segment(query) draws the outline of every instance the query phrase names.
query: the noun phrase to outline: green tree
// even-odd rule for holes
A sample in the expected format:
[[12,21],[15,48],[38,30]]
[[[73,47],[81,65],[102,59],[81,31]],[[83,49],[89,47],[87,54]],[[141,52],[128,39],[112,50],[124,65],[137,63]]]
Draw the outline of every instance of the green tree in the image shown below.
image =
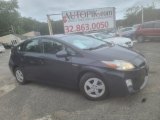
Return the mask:
[[0,0],[0,35],[3,35],[8,34],[14,32],[16,32],[16,25],[18,24],[18,20],[20,16],[17,10],[18,10],[18,4],[17,0],[13,0],[9,1]]
[[[142,7],[140,6],[137,6],[127,9],[126,13],[125,18],[126,19],[117,21],[117,27],[121,26],[125,27],[134,25],[135,24],[141,24],[142,20]],[[144,22],[158,20],[160,20],[160,9],[156,9],[154,3],[151,5],[143,8],[144,14]]]
[[49,33],[48,30],[48,24],[44,22],[40,22],[31,18],[21,17],[19,20],[19,26],[21,31],[20,35],[21,34],[32,31],[37,31],[41,33],[43,35],[47,35]]

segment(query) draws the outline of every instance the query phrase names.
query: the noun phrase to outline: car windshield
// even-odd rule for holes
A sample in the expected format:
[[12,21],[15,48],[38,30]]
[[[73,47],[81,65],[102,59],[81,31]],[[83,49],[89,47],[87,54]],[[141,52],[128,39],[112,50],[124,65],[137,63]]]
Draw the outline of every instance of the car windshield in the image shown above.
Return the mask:
[[98,49],[98,48],[107,46],[107,43],[96,39],[90,37],[82,36],[78,35],[78,36],[73,35],[73,36],[62,37],[61,39],[70,44],[80,49],[86,50],[91,49],[89,50],[94,49]]

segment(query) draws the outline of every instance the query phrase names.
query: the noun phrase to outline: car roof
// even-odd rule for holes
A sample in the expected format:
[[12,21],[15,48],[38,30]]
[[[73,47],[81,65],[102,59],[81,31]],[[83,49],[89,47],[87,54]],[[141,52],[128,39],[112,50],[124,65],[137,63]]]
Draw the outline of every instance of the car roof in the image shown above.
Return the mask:
[[158,21],[151,21],[145,22],[142,24],[154,23],[160,22],[160,20],[156,20]]
[[55,34],[57,35],[52,35],[40,36],[43,37],[55,38],[59,39],[58,38],[66,37],[75,36],[81,36],[78,34]]
[[123,27],[125,28],[121,28],[121,29],[132,28],[134,27]]

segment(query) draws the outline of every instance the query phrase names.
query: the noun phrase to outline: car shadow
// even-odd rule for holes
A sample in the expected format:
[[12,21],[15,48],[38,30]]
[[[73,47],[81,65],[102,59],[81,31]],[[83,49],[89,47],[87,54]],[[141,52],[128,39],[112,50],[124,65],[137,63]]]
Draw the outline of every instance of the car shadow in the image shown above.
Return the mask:
[[[42,82],[34,82],[36,81],[28,83],[32,86],[37,87],[43,89],[49,90],[51,92],[55,92],[61,94],[63,95],[61,96],[68,96],[68,98],[72,98],[72,100],[77,100],[75,101],[82,103],[80,104],[85,103],[87,103],[89,105],[95,104],[96,103],[101,104],[109,102],[108,103],[111,101],[117,101],[118,103],[119,99],[121,101],[122,99],[122,102],[125,98],[125,101],[131,102],[133,100],[134,102],[136,98],[137,99],[139,96],[140,93],[141,95],[141,91],[135,94],[124,96],[114,96],[110,97],[110,96],[103,100],[100,100],[94,101],[86,99],[81,93],[79,89],[69,88],[65,86],[56,85]],[[67,101],[67,99],[63,99],[66,101]],[[88,105],[87,108],[89,107]]]
[[[4,101],[3,107],[6,108],[11,108],[7,111],[9,112],[13,112],[14,110],[15,114],[17,114],[21,112],[20,110],[27,107],[27,110],[30,111],[28,117],[32,117],[32,115],[38,115],[39,117],[40,118],[46,115],[46,113],[51,115],[55,115],[58,111],[58,114],[64,114],[68,116],[84,115],[84,116],[88,114],[88,112],[91,116],[93,114],[102,115],[105,111],[109,114],[112,114],[113,111],[120,110],[128,111],[129,109],[139,102],[140,105],[141,101],[142,98],[144,103],[147,100],[143,98],[142,97],[141,93],[135,94],[130,96],[122,97],[114,97],[99,101],[92,101],[88,100],[83,96],[80,94],[79,90],[71,89],[58,86],[46,83],[38,82],[30,82],[29,84],[25,85],[18,85],[10,94],[6,95],[1,99],[0,103]],[[8,102],[5,100],[9,100]],[[102,113],[99,112],[102,111]]]

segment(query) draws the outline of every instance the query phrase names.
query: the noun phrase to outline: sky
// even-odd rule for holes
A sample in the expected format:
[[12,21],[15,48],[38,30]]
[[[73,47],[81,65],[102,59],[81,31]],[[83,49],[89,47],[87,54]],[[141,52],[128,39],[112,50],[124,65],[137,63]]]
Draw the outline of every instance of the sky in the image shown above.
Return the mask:
[[[21,15],[27,17],[31,17],[36,20],[45,22],[47,21],[46,14],[52,14],[56,13],[61,14],[62,11],[72,10],[89,9],[93,8],[110,7],[115,7],[116,9],[116,19],[123,19],[126,11],[128,7],[129,8],[136,5],[141,5],[146,6],[150,4],[152,4],[153,1],[157,1],[155,0],[18,0],[19,7],[19,11]],[[52,19],[55,20],[61,19],[61,18],[60,14],[59,16],[52,16]]]

